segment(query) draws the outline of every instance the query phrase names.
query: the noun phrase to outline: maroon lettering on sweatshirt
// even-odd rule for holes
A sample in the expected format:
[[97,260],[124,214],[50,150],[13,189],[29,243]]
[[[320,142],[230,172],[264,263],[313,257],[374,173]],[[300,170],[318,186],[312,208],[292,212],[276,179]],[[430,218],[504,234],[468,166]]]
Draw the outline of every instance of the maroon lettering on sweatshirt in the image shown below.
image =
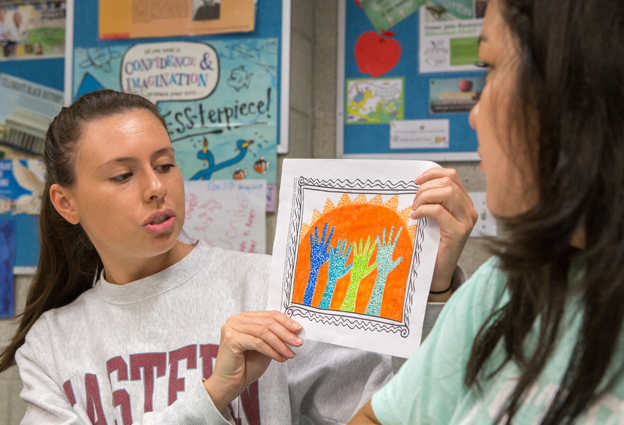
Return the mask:
[[76,400],[71,382],[72,381],[68,380],[63,384],[63,388],[66,395],[72,407],[76,404]]
[[197,365],[197,349],[196,345],[189,345],[173,351],[169,352],[169,362],[170,366],[169,377],[169,381],[168,404],[171,405],[177,400],[177,393],[185,390],[185,379],[182,377],[178,377],[178,367],[180,360],[185,359],[187,360],[187,369],[196,369]]
[[203,378],[208,379],[212,375],[213,371],[212,360],[216,359],[218,352],[219,346],[214,344],[208,344],[204,345],[200,345],[200,355],[202,359],[203,369]]
[[[118,389],[112,393],[113,405],[115,407],[120,407],[123,425],[130,425],[133,423],[131,411],[130,394],[124,389]],[[108,377],[112,388],[111,374],[116,371],[117,375],[118,381],[128,381],[128,370],[126,362],[120,355],[111,359],[106,362]]]
[[131,380],[141,380],[141,369],[143,369],[143,381],[145,390],[144,409],[145,413],[153,411],[154,373],[154,368],[157,368],[157,377],[161,377],[165,375],[166,371],[167,354],[166,352],[159,353],[130,354]]
[[98,380],[96,375],[87,373],[85,377],[86,399],[87,403],[87,414],[90,420],[93,425],[107,425],[107,422],[104,413],[100,395]]

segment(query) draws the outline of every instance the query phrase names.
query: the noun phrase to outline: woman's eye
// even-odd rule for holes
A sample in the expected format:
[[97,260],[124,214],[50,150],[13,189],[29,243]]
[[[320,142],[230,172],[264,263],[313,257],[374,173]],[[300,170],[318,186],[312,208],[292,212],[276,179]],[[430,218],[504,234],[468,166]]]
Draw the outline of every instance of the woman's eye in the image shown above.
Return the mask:
[[132,173],[125,173],[114,177],[110,179],[113,182],[118,183],[122,183],[128,180],[132,175]]
[[168,172],[172,168],[176,166],[173,164],[163,164],[165,165],[158,166],[157,169],[163,172]]

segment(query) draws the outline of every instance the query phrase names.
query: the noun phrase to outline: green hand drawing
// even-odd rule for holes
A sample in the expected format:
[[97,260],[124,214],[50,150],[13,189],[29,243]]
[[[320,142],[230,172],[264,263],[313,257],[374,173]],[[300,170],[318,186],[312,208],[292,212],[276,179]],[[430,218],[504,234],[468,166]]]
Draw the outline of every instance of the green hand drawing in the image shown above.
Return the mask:
[[374,270],[377,265],[377,262],[370,266],[368,264],[376,246],[377,242],[375,242],[369,247],[370,241],[370,237],[368,237],[365,247],[362,247],[363,241],[361,238],[358,252],[356,242],[352,243],[355,248],[354,253],[353,267],[351,271],[350,283],[347,292],[346,296],[341,307],[341,311],[346,311],[353,312],[355,309],[355,305],[357,293],[361,280],[367,275]]
[[403,258],[403,256],[393,262],[392,256],[402,230],[402,226],[397,233],[394,243],[392,243],[393,226],[392,228],[386,245],[386,228],[383,232],[383,240],[380,242],[378,234],[376,243],[379,245],[376,258],[378,274],[365,314],[373,316],[379,316],[387,277],[391,271],[392,271],[399,265]]

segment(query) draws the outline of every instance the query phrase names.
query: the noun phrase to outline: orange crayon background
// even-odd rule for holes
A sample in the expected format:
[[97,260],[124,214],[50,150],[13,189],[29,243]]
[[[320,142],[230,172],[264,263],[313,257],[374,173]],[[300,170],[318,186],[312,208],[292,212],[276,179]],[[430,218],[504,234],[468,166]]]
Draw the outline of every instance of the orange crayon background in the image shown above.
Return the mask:
[[[317,227],[319,241],[322,236],[324,224],[328,223],[327,238],[333,226],[335,228],[330,244],[335,250],[339,239],[347,239],[347,248],[355,242],[359,245],[361,238],[364,245],[369,236],[374,244],[377,234],[382,241],[384,228],[386,230],[386,244],[392,227],[394,227],[392,243],[399,229],[403,227],[393,254],[393,260],[403,257],[402,261],[387,277],[380,314],[381,317],[399,321],[402,319],[405,290],[410,268],[413,246],[413,242],[406,224],[405,211],[400,212],[396,211],[397,198],[393,208],[381,203],[379,195],[369,203],[340,205],[347,195],[343,196],[338,206],[323,213],[310,226],[304,225],[298,249],[292,302],[302,304],[310,272],[310,233],[314,236],[314,228]],[[370,298],[377,276],[376,268],[361,280],[357,295],[355,312],[364,314]],[[339,310],[345,297],[349,285],[351,271],[337,281],[329,310]],[[321,301],[327,284],[329,260],[320,269],[312,303],[312,307],[318,307]],[[353,264],[354,249],[353,248],[345,265]],[[370,259],[369,265],[376,262],[377,246]],[[379,199],[377,203],[372,202]]]

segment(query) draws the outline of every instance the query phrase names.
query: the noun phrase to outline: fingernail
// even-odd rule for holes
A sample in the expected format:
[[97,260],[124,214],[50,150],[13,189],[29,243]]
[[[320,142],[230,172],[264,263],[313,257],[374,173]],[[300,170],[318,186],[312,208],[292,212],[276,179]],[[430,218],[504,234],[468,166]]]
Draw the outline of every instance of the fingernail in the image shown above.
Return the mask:
[[297,345],[302,345],[304,341],[300,338],[299,337],[295,337],[294,340]]
[[423,178],[424,174],[423,172],[422,174],[418,176],[415,180],[415,183],[419,184],[420,180]]
[[297,322],[293,321],[293,328],[295,328],[297,330],[301,330],[302,328],[302,326]]

